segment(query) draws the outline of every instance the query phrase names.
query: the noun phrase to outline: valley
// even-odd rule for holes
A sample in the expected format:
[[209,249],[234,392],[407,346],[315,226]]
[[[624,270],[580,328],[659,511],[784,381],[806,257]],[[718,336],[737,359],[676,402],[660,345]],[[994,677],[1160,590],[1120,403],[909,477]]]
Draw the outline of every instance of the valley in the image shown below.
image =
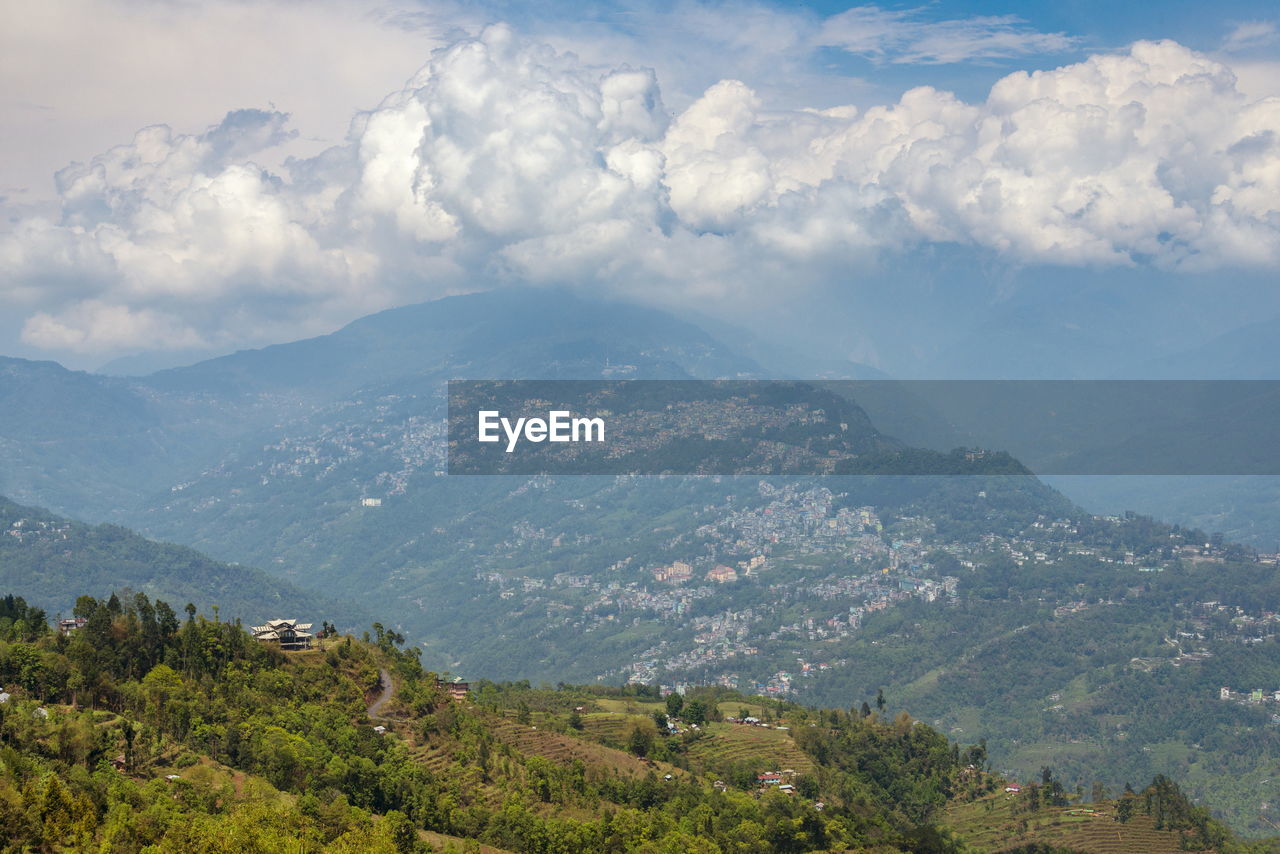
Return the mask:
[[[1136,514],[1091,515],[1035,478],[1019,474],[765,476],[459,476],[446,474],[443,380],[456,376],[596,377],[622,363],[638,378],[768,374],[689,326],[647,310],[631,316],[612,305],[569,302],[568,316],[604,324],[590,335],[555,323],[497,349],[491,342],[541,305],[528,293],[500,311],[488,296],[459,298],[368,318],[330,337],[226,358],[129,382],[63,374],[41,365],[55,414],[100,381],[114,402],[97,421],[96,453],[75,463],[76,477],[7,468],[3,489],[200,550],[228,566],[257,567],[292,593],[231,595],[232,586],[192,591],[137,575],[101,576],[100,584],[207,602],[255,620],[267,602],[312,603],[339,625],[360,625],[371,612],[403,634],[433,668],[495,679],[651,684],[681,690],[715,688],[841,708],[855,707],[878,696],[957,738],[987,741],[992,761],[1004,773],[1028,776],[1050,761],[1068,786],[1120,788],[1166,772],[1244,833],[1266,834],[1280,800],[1277,735],[1269,698],[1280,685],[1274,654],[1275,557],[1200,530],[1168,525]],[[32,569],[12,576],[11,589],[55,611],[70,609],[61,584],[42,590]],[[169,448],[139,468],[127,465],[130,442],[153,411],[156,447]],[[41,429],[30,411],[23,429],[8,428],[7,454],[30,461]],[[1218,699],[1224,686],[1250,699],[1238,702]],[[181,444],[188,433],[206,437],[199,449]],[[811,438],[801,430],[791,439],[802,452]],[[95,481],[111,481],[111,492],[83,489]]]

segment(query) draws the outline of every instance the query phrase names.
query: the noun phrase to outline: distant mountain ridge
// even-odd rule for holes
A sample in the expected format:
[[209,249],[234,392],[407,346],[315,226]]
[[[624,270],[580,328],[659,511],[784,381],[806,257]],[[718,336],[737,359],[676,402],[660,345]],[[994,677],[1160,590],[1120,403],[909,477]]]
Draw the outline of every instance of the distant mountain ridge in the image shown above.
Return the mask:
[[37,508],[18,505],[0,496],[0,589],[19,596],[51,613],[69,615],[76,597],[87,589],[104,596],[114,591],[130,590],[167,601],[177,611],[190,601],[203,611],[218,605],[223,619],[261,620],[295,613],[332,615],[336,607],[318,596],[271,577],[260,570],[216,561],[190,548],[149,540],[131,531],[114,525],[86,525]]
[[115,519],[148,496],[194,477],[262,429],[310,417],[317,410],[366,389],[373,395],[410,388],[417,394],[432,393],[452,378],[598,378],[607,368],[620,377],[664,379],[767,376],[757,363],[730,350],[696,326],[659,310],[553,290],[510,288],[393,309],[363,318],[329,335],[234,354],[142,377],[111,377],[64,369],[58,364],[0,357],[0,491],[14,498],[92,520]]
[[68,370],[55,363],[0,358],[0,492],[29,503],[46,505],[77,516],[103,519],[115,508],[132,502],[140,492],[164,487],[173,468],[201,459],[222,433],[228,413],[189,399],[163,400],[152,391],[129,380]]
[[732,352],[696,326],[655,309],[614,301],[590,299],[559,290],[515,288],[458,296],[384,311],[355,321],[329,335],[237,353],[185,367],[161,371],[142,381],[160,391],[190,392],[193,388],[228,396],[280,392],[325,400],[428,373],[449,372],[449,378],[580,378],[584,369],[598,376],[600,362],[633,367],[637,377],[662,378],[763,376],[764,370],[752,360]]

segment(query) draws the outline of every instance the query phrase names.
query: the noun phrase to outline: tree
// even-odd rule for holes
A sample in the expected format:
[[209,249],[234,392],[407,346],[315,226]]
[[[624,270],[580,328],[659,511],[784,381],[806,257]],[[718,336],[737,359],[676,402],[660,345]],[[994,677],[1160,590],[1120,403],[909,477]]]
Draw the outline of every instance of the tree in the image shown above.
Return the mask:
[[707,719],[707,706],[700,700],[692,700],[684,708],[684,718],[688,723],[699,726],[705,724]]
[[179,623],[175,613],[169,604],[162,600],[155,601],[156,620],[162,639],[167,639],[175,635],[179,627]]
[[798,793],[802,796],[811,800],[816,799],[819,794],[819,784],[816,777],[809,775],[800,775],[795,779],[795,783]]
[[649,753],[653,746],[653,734],[638,724],[633,727],[628,740],[628,750],[635,755],[639,757],[645,757]]
[[568,726],[573,729],[581,731],[584,727],[584,724],[581,716],[576,708],[571,711],[568,717]]
[[886,704],[883,689],[881,688],[877,690],[876,705],[878,711],[883,712]]
[[666,697],[666,707],[668,716],[673,717],[678,717],[684,706],[684,698],[679,694],[674,692]]
[[398,810],[390,810],[384,818],[388,834],[398,854],[413,854],[417,844],[417,830],[408,817],[402,812]]
[[123,722],[121,729],[125,742],[124,762],[126,770],[133,771],[135,766],[134,755],[134,747],[136,735],[136,729],[132,722],[127,719]]

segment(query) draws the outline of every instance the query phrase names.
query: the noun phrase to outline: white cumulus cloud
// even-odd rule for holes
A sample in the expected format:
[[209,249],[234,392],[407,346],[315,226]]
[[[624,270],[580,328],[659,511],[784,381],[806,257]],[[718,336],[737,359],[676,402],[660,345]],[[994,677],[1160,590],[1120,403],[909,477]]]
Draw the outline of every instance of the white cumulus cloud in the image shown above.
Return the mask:
[[[0,240],[0,295],[28,313],[24,339],[33,346],[99,352],[145,347],[223,346],[316,332],[370,310],[506,281],[567,282],[673,301],[690,294],[739,300],[841,278],[878,255],[930,241],[966,244],[1022,263],[1152,265],[1171,270],[1280,266],[1280,99],[1244,95],[1229,67],[1172,42],[1146,42],[1053,70],[1007,75],[977,104],[926,86],[870,109],[767,109],[753,89],[735,79],[717,82],[675,116],[666,109],[653,70],[589,64],[497,25],[438,50],[406,86],[354,120],[345,143],[272,173],[254,161],[291,137],[285,114],[240,110],[202,134],[182,135],[160,126],[59,174],[60,217],[24,220]],[[1007,20],[988,26],[988,34],[1026,33]]]

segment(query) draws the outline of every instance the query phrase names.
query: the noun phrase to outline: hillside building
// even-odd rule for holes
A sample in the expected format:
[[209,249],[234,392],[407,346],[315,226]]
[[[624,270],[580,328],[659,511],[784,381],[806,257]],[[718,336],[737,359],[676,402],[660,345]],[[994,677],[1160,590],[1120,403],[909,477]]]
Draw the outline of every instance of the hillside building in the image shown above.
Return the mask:
[[656,581],[677,584],[685,582],[691,579],[693,571],[691,565],[683,561],[676,561],[669,566],[653,569],[652,573]]
[[87,623],[86,619],[81,617],[66,619],[60,619],[58,624],[59,632],[63,635],[68,635],[81,628]]
[[717,583],[725,583],[737,580],[737,573],[733,568],[723,565],[718,565],[707,573],[706,578],[710,581]]
[[453,701],[467,701],[470,689],[469,683],[461,680],[461,677],[457,677],[453,681],[447,682],[443,680],[437,680],[437,688],[447,692]]
[[276,619],[267,621],[266,625],[252,627],[251,631],[256,640],[266,643],[276,643],[283,650],[301,650],[310,649],[313,636],[310,632],[312,623],[299,623],[295,620]]

